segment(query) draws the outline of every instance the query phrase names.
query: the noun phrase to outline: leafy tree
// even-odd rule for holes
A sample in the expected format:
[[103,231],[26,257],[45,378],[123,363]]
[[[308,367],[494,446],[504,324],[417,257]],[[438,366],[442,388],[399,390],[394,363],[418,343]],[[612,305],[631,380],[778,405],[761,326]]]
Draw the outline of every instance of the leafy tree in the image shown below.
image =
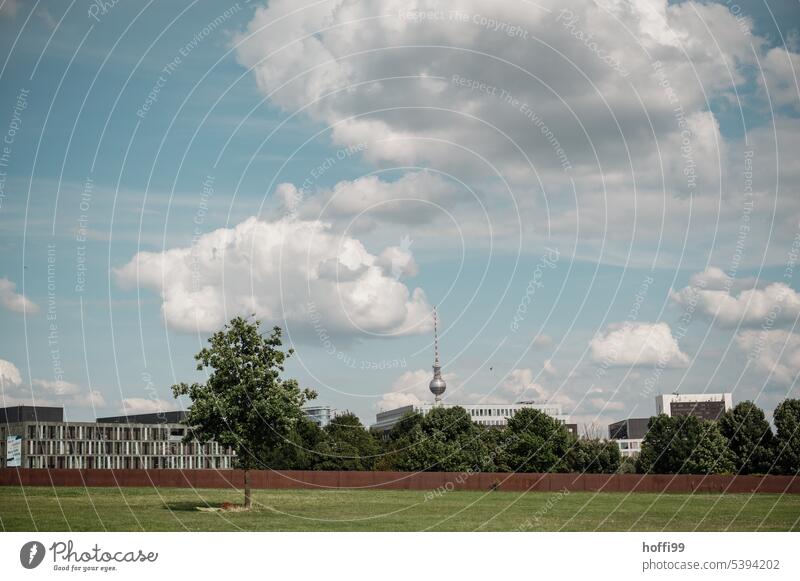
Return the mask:
[[208,376],[206,383],[180,383],[172,386],[173,396],[188,395],[191,401],[186,421],[191,428],[186,438],[195,438],[202,443],[212,439],[235,450],[237,465],[244,470],[245,490],[244,507],[251,508],[252,500],[249,470],[262,464],[265,453],[284,443],[303,418],[302,405],[317,396],[312,390],[301,389],[295,379],[280,379],[285,361],[294,351],[282,352],[281,329],[275,326],[267,338],[259,333],[260,321],[236,317],[220,331],[213,334],[209,341],[210,346],[201,350],[195,357],[198,371],[207,370]]
[[569,454],[569,463],[571,471],[583,473],[614,473],[618,471],[621,461],[621,454],[617,442],[595,438],[582,438],[575,440]]
[[409,471],[449,471],[454,472],[491,470],[493,466],[490,453],[483,435],[484,430],[474,423],[464,408],[457,406],[450,408],[436,407],[419,420],[409,418],[403,428],[408,430],[394,441],[395,457],[395,469]]
[[289,434],[286,439],[270,449],[264,451],[262,463],[274,470],[315,470],[319,456],[316,450],[326,436],[323,431],[315,422],[303,416],[298,422],[296,426]]
[[382,449],[382,453],[375,463],[375,470],[397,470],[401,464],[401,457],[403,452],[411,442],[411,432],[422,423],[423,414],[410,412],[404,415],[399,422],[392,427],[387,436],[383,434],[374,434]]
[[719,427],[723,435],[727,439],[729,448],[733,452],[735,468],[738,473],[745,474],[765,474],[771,470],[775,457],[775,443],[773,434],[769,424],[764,415],[763,411],[750,401],[744,401],[737,404],[733,409],[726,412],[720,419]]
[[498,465],[502,471],[521,472],[567,472],[570,467],[569,455],[574,439],[564,424],[539,410],[525,408],[520,410],[509,420],[503,434],[498,452]]
[[703,420],[693,416],[683,416],[671,417],[661,414],[650,419],[649,428],[642,445],[642,449],[637,459],[637,471],[645,473],[682,473],[701,474],[728,473],[734,470],[733,453],[728,449],[727,442],[716,422]]
[[785,474],[795,475],[800,471],[800,399],[786,399],[776,406],[773,417],[776,428],[776,460],[780,471]]
[[358,417],[348,412],[335,418],[323,429],[324,436],[316,447],[317,457],[315,465],[317,469],[328,470],[372,470],[381,451],[379,444],[373,435],[365,429]]
[[620,464],[616,472],[620,474],[632,474],[636,472],[636,461],[634,457],[626,456],[621,458]]

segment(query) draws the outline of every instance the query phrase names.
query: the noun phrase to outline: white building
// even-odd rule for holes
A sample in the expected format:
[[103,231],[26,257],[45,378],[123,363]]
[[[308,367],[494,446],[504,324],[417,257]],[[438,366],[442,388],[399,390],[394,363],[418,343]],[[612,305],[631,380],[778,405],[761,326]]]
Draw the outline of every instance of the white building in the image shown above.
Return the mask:
[[663,394],[656,396],[656,414],[665,414],[670,417],[691,415],[708,420],[717,420],[720,416],[733,407],[731,393],[708,393],[704,394]]
[[330,406],[326,405],[319,405],[317,406],[307,406],[302,408],[306,417],[315,423],[321,428],[326,427],[337,414],[337,411]]
[[643,439],[617,439],[613,441],[619,446],[620,453],[623,458],[628,457],[634,458],[638,456],[641,450]]
[[563,415],[561,407],[555,404],[539,404],[531,402],[522,402],[511,404],[454,404],[446,403],[410,405],[377,413],[375,424],[371,428],[380,431],[389,431],[405,414],[413,413],[426,414],[435,407],[449,408],[456,407],[461,407],[465,409],[475,423],[491,427],[502,427],[507,425],[508,420],[520,410],[526,408],[536,409],[557,419],[562,423],[567,424],[567,416]]

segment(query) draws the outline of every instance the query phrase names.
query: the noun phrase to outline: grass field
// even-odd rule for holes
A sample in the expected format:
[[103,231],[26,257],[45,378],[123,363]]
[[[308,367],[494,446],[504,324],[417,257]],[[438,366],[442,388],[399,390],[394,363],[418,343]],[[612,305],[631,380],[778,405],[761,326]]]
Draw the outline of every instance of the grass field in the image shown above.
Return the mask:
[[421,491],[344,491],[254,490],[254,510],[247,512],[221,511],[200,511],[197,507],[218,507],[224,502],[241,503],[240,491],[136,488],[98,488],[0,487],[0,530],[13,531],[142,531],[224,531],[247,530],[287,531],[515,531],[593,531],[690,531],[800,531],[800,496],[761,494],[674,494],[574,493],[449,492],[436,496]]

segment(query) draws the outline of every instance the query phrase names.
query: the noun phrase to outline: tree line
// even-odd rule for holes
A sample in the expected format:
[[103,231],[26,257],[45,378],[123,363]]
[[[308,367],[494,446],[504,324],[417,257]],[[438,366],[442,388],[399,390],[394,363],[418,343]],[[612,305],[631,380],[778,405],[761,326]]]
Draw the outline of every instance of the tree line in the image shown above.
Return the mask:
[[536,409],[526,408],[518,411],[503,428],[482,426],[473,422],[468,412],[462,407],[435,408],[426,414],[407,414],[386,436],[369,431],[355,415],[349,413],[335,417],[324,429],[304,418],[290,436],[263,458],[264,465],[274,469],[330,470],[374,470],[476,472],[549,472],[609,473],[622,472],[677,474],[797,474],[800,464],[800,399],[786,399],[774,411],[775,434],[760,408],[748,401],[740,402],[717,421],[703,420],[693,416],[652,416],[637,460],[622,457],[616,441],[597,438],[576,438],[561,422]]
[[275,326],[269,335],[262,335],[259,320],[236,317],[208,339],[208,346],[195,355],[197,371],[205,372],[207,381],[172,385],[174,397],[187,396],[191,401],[185,422],[190,426],[185,439],[212,440],[235,451],[237,466],[245,471],[245,507],[251,506],[250,469],[450,471],[455,472],[496,472],[681,473],[798,474],[800,460],[800,399],[786,399],[774,411],[775,434],[760,409],[751,402],[742,402],[715,423],[693,417],[653,416],[636,462],[622,457],[616,442],[598,438],[575,438],[560,421],[533,408],[520,409],[503,428],[490,428],[474,423],[464,407],[434,408],[428,414],[407,414],[386,436],[368,431],[354,414],[341,414],[322,429],[306,417],[301,408],[317,394],[301,387],[295,379],[283,379],[284,363],[294,352],[282,350],[281,329]]

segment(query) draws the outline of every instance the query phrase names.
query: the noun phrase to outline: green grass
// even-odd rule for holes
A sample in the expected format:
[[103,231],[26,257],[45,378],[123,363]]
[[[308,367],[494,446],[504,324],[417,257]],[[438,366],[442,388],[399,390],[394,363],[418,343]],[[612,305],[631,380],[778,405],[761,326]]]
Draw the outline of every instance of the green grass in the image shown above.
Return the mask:
[[696,530],[707,531],[800,531],[800,495],[598,493],[570,493],[559,497],[556,493],[466,492],[451,491],[434,497],[421,491],[348,491],[254,490],[254,510],[247,512],[205,512],[196,509],[200,506],[219,506],[224,502],[242,503],[242,492],[234,490],[212,490],[129,488],[98,488],[0,487],[0,530],[13,531],[142,531],[225,531],[248,530],[291,531],[469,531],[476,530],[499,531],[527,530],[536,531],[626,531]]

